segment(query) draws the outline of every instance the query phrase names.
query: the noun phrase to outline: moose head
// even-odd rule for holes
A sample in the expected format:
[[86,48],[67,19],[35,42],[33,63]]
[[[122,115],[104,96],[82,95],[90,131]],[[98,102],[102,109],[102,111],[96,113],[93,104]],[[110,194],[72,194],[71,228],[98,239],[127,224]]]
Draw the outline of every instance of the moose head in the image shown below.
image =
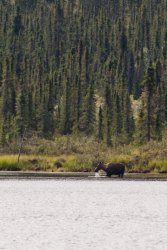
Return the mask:
[[97,172],[101,169],[103,168],[104,164],[103,162],[99,162],[95,169],[95,172]]

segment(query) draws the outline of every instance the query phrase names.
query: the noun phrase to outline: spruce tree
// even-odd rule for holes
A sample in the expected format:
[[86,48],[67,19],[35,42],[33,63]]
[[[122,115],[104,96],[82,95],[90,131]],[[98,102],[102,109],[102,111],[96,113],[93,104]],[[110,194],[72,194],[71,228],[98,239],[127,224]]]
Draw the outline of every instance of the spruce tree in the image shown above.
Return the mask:
[[156,89],[155,74],[154,68],[150,65],[147,70],[143,81],[143,90],[141,98],[142,100],[142,105],[140,115],[142,119],[140,119],[139,123],[144,123],[138,126],[141,128],[144,130],[139,133],[144,135],[141,138],[145,141],[150,141],[153,137],[154,133],[155,117],[155,93]]
[[103,141],[104,137],[104,123],[103,110],[101,106],[99,107],[98,120],[98,140],[99,142]]
[[[26,1],[22,0],[8,1],[3,0],[0,4],[0,100],[0,120],[1,134],[4,142],[12,138],[11,134],[21,132],[26,125],[28,131],[34,132],[43,137],[53,137],[55,133],[68,134],[75,132],[90,136],[98,134],[99,126],[98,112],[96,100],[97,93],[102,99],[104,131],[103,136],[108,145],[112,145],[114,140],[117,143],[130,142],[135,134],[140,134],[143,141],[148,141],[152,139],[160,139],[167,120],[167,91],[166,84],[167,60],[166,1],[143,1],[126,1],[122,0],[116,1],[88,1],[38,0],[32,0]],[[132,129],[133,125],[130,104],[130,95],[134,95],[134,99],[142,103],[140,117],[136,130]],[[154,73],[145,73],[151,59],[153,63]],[[93,80],[95,84],[91,90]],[[90,113],[87,111],[90,106]],[[145,77],[143,82],[144,73]]]
[[113,105],[112,107],[113,102],[111,90],[110,86],[107,84],[105,91],[105,101],[106,117],[106,141],[108,146],[111,146],[112,144],[112,140],[111,136],[112,134],[111,135],[112,131],[111,133],[112,124],[113,116],[112,118],[113,110]]

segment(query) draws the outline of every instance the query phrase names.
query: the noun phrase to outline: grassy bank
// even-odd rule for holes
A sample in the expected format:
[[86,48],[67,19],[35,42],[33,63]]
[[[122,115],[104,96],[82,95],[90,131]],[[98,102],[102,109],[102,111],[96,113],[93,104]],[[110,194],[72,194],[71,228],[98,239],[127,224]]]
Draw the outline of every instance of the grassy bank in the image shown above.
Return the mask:
[[104,161],[105,163],[112,162],[121,162],[125,163],[127,172],[132,173],[167,173],[167,140],[164,139],[162,142],[155,142],[153,141],[145,145],[140,146],[136,145],[125,145],[108,148],[104,143],[99,143],[92,138],[74,137],[62,137],[56,139],[53,141],[36,138],[27,140],[23,148],[23,153],[21,156],[19,165],[17,162],[17,155],[18,149],[17,145],[10,145],[10,147],[1,149],[0,158],[0,170],[13,171],[39,171],[62,172],[90,172],[94,170],[94,167],[98,161]]

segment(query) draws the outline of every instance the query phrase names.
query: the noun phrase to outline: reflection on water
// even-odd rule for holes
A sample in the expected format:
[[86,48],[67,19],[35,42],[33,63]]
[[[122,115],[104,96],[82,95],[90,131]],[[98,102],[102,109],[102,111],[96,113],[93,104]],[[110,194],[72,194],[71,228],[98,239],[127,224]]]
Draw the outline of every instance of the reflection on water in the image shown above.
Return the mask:
[[165,250],[167,245],[167,239],[166,235],[167,229],[167,191],[166,182],[142,182],[114,181],[103,178],[103,180],[94,178],[94,180],[49,180],[33,181],[19,180],[0,181],[0,249],[13,250],[53,250],[87,250],[91,249],[102,250],[119,249],[134,250],[138,249],[157,250]]

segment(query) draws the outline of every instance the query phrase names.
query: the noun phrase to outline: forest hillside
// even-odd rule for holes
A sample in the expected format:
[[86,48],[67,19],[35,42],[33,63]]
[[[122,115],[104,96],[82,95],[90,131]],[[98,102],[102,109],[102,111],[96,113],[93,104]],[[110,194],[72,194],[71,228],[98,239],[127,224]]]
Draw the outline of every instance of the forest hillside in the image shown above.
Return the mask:
[[73,0],[69,1],[63,0],[1,0],[0,7],[0,142],[1,146],[9,145],[22,135],[25,129],[27,134],[31,137],[36,136],[41,138],[52,139],[57,137],[74,135],[92,138],[98,142],[102,142],[107,145],[116,146],[120,144],[140,143],[163,139],[167,122],[167,0]]

